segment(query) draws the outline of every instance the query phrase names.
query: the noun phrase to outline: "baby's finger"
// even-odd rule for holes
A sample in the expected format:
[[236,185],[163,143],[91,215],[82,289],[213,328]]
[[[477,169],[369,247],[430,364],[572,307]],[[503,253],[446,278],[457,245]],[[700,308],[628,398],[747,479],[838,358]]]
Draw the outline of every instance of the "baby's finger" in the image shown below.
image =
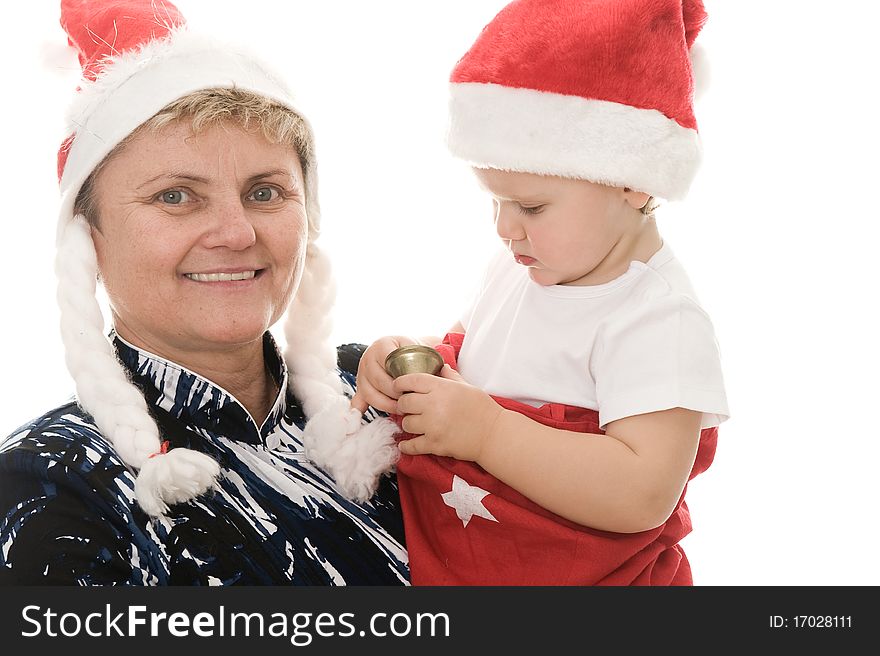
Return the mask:
[[370,405],[377,410],[390,414],[397,414],[397,400],[380,393],[375,393],[371,398]]
[[385,396],[391,398],[396,399],[400,394],[394,390],[394,379],[385,371],[384,366],[377,361],[372,361],[367,364],[365,371],[365,375],[372,387]]
[[432,390],[436,383],[438,377],[425,373],[414,373],[400,376],[392,381],[393,383],[392,387],[393,391],[400,395],[407,392],[428,393]]
[[401,426],[404,431],[411,434],[419,435],[423,435],[424,431],[424,422],[421,415],[405,415],[401,423]]
[[418,455],[430,452],[427,445],[427,439],[423,436],[413,438],[399,441],[399,445],[400,453],[408,455]]
[[417,393],[412,393],[408,392],[401,395],[397,400],[397,410],[396,414],[404,415],[417,414],[421,414],[423,410],[423,402],[425,398],[425,395]]
[[461,382],[465,382],[461,375],[454,369],[448,364],[444,364],[439,374],[443,378],[447,379]]
[[357,409],[361,414],[365,413],[368,408],[369,404],[361,393],[357,392],[351,399],[351,407]]
[[357,390],[359,395],[363,397],[373,406],[372,400],[378,395],[380,399],[390,399],[395,400],[400,395],[394,392],[393,385],[393,379],[381,368],[374,362],[366,362],[362,359],[357,378]]
[[354,398],[352,405],[363,412],[360,407],[364,404],[368,404],[377,410],[391,414],[396,413],[397,400],[389,397],[373,387],[373,386],[366,382],[357,388],[356,396],[358,405],[354,405]]

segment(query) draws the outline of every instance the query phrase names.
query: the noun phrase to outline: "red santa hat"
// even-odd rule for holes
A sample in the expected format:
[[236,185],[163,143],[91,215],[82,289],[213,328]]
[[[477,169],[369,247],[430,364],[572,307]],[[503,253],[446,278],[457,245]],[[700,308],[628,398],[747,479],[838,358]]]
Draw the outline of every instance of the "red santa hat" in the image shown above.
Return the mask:
[[[220,466],[204,454],[180,447],[164,452],[161,437],[140,392],[128,379],[103,331],[104,321],[95,294],[97,263],[88,223],[73,211],[77,195],[89,175],[121,141],[170,103],[200,89],[239,88],[270,99],[300,115],[292,95],[280,77],[245,48],[190,31],[178,9],[168,0],[61,0],[61,22],[79,56],[84,75],[69,111],[69,134],[58,153],[61,204],[58,223],[56,267],[62,332],[67,364],[76,386],[78,400],[127,465],[138,471],[134,493],[142,509],[151,516],[163,515],[171,504],[191,500],[215,485]],[[399,456],[393,438],[396,426],[388,420],[362,425],[360,413],[351,409],[336,368],[336,349],[330,341],[331,315],[335,289],[329,261],[316,245],[320,220],[314,158],[304,165],[309,236],[305,270],[285,324],[290,385],[309,419],[303,434],[307,455],[333,475],[346,496],[366,501],[380,476]],[[337,463],[328,457],[338,452],[352,456]]]
[[707,17],[701,0],[516,0],[507,5],[486,27],[452,71],[448,144],[453,154],[474,166],[574,178],[630,188],[669,200],[684,198],[699,165],[701,148],[693,106],[694,82],[690,51]]

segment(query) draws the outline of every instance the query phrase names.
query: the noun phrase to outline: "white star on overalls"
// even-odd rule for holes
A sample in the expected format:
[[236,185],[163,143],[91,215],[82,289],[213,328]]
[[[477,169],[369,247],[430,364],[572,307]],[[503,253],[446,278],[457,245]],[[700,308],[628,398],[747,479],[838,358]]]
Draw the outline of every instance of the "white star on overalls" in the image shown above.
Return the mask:
[[499,522],[482,503],[482,499],[490,493],[483,489],[469,484],[463,479],[454,474],[452,490],[441,495],[445,504],[455,509],[456,514],[466,527],[471,518],[476,515],[495,522]]

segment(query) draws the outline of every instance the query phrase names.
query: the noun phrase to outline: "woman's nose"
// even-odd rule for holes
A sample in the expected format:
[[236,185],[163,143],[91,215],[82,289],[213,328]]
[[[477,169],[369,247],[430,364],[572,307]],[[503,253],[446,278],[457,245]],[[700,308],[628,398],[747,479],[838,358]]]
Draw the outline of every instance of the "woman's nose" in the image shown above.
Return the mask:
[[254,245],[256,241],[256,233],[250,216],[239,197],[216,203],[213,209],[208,210],[211,216],[210,229],[205,233],[204,243],[208,248],[225,247],[234,250],[243,250]]

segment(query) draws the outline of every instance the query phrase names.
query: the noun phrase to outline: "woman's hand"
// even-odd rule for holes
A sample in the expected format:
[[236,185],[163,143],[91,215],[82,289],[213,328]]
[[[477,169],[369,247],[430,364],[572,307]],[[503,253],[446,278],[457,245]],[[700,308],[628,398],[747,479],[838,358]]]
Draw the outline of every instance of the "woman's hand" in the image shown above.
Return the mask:
[[393,386],[394,380],[385,370],[384,365],[387,355],[398,347],[421,343],[415,339],[404,336],[386,336],[375,341],[366,349],[359,362],[356,380],[356,392],[351,401],[352,406],[362,413],[366,411],[368,406],[384,412],[393,414],[397,412],[397,400],[401,393],[395,391]]
[[426,374],[410,374],[401,376],[392,382],[393,393],[398,396],[396,413],[405,415],[402,422],[402,430],[419,436],[399,442],[400,452],[410,455],[432,454],[470,461],[479,461],[483,447],[491,437],[497,420],[504,411],[488,394],[464,381],[458,373],[447,364],[437,376]]

